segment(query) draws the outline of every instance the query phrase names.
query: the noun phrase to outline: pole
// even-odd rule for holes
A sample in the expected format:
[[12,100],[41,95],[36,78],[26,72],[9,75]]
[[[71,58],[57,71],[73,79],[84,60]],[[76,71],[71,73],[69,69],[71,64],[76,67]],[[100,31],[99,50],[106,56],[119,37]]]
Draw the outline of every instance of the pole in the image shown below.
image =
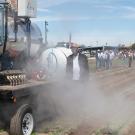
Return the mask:
[[8,36],[8,4],[6,3],[4,4],[5,10],[5,37],[3,51],[3,55],[5,53],[6,49],[7,42]]
[[30,53],[31,43],[31,22],[29,18],[26,18],[25,22],[26,20],[26,26],[27,40],[27,50],[28,48],[27,56],[30,57]]
[[47,39],[48,27],[47,29],[48,23],[49,22],[45,21],[45,45],[46,47],[48,43]]
[[72,38],[72,34],[70,32],[69,39],[69,47],[67,48],[71,47],[71,44],[72,40],[71,42]]
[[15,42],[17,42],[17,34],[18,30],[17,17],[17,12],[14,12],[14,28],[15,38]]

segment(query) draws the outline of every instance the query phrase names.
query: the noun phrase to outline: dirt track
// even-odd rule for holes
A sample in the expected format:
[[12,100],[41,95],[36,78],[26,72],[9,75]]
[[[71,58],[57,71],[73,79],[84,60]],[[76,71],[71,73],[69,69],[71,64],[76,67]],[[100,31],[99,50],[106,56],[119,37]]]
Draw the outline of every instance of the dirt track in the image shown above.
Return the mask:
[[[130,68],[126,67],[121,67],[121,66],[109,70],[105,70],[99,71],[93,74],[92,75],[90,80],[96,82],[100,89],[105,95],[109,96],[116,95],[116,97],[123,98],[124,98],[124,102],[126,100],[131,103],[135,104],[135,82],[134,84],[135,78],[135,67]],[[122,121],[123,121],[122,119],[120,120],[121,110],[123,108],[119,108],[119,110],[117,110],[117,115],[115,121],[111,126],[111,123],[108,127],[108,125],[102,126],[104,125],[99,125],[99,127],[97,129],[93,128],[93,130],[90,126],[90,128],[87,127],[91,124],[90,123],[85,126],[86,125],[82,125],[82,126],[77,128],[71,135],[135,135],[135,128],[134,130],[135,122],[135,111],[133,107],[133,109],[131,117],[127,117],[124,122],[119,123],[119,120]],[[124,106],[121,107],[127,107],[125,106],[129,104],[127,104]],[[117,106],[116,109],[118,109]],[[129,111],[131,111],[130,108]],[[118,122],[117,120],[118,117]],[[115,103],[114,105],[116,105]],[[122,113],[124,113],[123,111]],[[114,112],[115,114],[115,111]],[[107,120],[107,117],[106,118]]]
[[[135,128],[134,130],[135,122],[135,110],[131,104],[135,104],[135,82],[134,84],[135,76],[135,67],[129,68],[126,66],[118,66],[108,70],[101,70],[97,72],[93,73],[91,73],[90,77],[90,81],[95,83],[103,94],[109,97],[113,97],[112,96],[116,97],[116,101],[115,99],[114,102],[119,102],[119,99],[117,99],[118,98],[123,99],[120,102],[124,101],[124,104],[118,103],[119,104],[115,103],[110,105],[113,109],[112,110],[109,108],[112,113],[108,112],[111,114],[115,114],[108,125],[108,123],[105,124],[104,122],[102,123],[102,119],[98,119],[93,118],[87,122],[81,123],[69,133],[69,135],[135,135]],[[104,118],[103,119],[107,119],[112,116],[109,115]],[[114,109],[116,104],[116,110]],[[65,135],[63,134],[61,133],[61,135]]]
[[[103,96],[103,97],[107,97],[107,100],[106,98],[102,104],[102,98],[98,101],[99,103],[93,103],[94,106],[99,105],[98,107],[102,110],[107,112],[101,112],[101,117],[99,112],[97,117],[94,114],[90,114],[88,120],[80,122],[79,118],[74,120],[79,124],[75,125],[73,119],[68,117],[60,116],[59,115],[54,118],[50,118],[39,123],[39,127],[38,131],[42,132],[46,132],[46,135],[135,135],[135,110],[134,106],[135,102],[135,66],[131,67],[133,68],[128,68],[128,67],[124,65],[120,66],[118,65],[109,70],[102,70],[92,73],[90,73],[90,81],[92,84],[96,84],[96,88],[98,87],[99,92],[101,92]],[[98,100],[97,96],[96,99],[91,100],[94,101]],[[73,116],[77,115],[77,113],[76,112]],[[109,103],[104,103],[106,101]],[[100,101],[102,105],[100,106]],[[95,113],[94,111],[91,113]],[[108,99],[109,96],[109,101]]]

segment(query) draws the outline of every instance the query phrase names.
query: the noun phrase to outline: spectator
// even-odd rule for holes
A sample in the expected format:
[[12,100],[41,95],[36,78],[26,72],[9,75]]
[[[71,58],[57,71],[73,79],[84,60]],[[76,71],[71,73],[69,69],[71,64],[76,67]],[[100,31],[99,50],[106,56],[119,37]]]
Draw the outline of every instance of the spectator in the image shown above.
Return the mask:
[[80,53],[79,49],[79,45],[75,44],[72,44],[71,47],[72,54],[67,58],[67,63],[66,68],[67,78],[71,80],[80,81],[78,80],[83,81],[87,81],[89,77],[89,69],[87,57],[83,54]]
[[129,63],[129,67],[131,67],[133,58],[133,54],[132,51],[129,51],[128,54],[129,60],[128,58]]

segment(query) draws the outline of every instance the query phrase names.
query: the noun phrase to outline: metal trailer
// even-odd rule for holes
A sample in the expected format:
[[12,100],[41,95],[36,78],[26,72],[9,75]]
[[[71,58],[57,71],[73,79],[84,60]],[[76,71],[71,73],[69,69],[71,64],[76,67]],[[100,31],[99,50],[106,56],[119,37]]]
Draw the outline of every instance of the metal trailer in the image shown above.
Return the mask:
[[46,87],[50,85],[51,85],[51,83],[46,81],[41,81],[29,80],[27,83],[19,85],[14,86],[10,86],[6,85],[0,86],[0,119],[3,123],[9,130],[9,133],[12,135],[31,135],[36,125],[35,112],[36,114],[36,106],[37,108],[35,101],[36,103],[35,99],[38,93],[42,88],[42,87]]

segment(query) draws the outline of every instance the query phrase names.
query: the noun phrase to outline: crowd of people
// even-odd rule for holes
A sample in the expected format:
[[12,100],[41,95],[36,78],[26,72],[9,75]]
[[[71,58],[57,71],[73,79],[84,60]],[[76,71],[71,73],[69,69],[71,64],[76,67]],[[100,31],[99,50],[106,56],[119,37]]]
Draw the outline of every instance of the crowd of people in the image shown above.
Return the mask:
[[115,56],[114,51],[110,50],[103,51],[99,50],[97,50],[96,54],[95,58],[96,56],[96,69],[110,69],[112,66],[112,60],[113,60]]
[[112,63],[114,58],[117,58],[125,62],[126,64],[127,62],[127,66],[130,67],[132,66],[133,60],[135,60],[135,51],[133,50],[119,50],[121,51],[107,50],[103,51],[101,50],[97,50],[95,57],[96,59],[96,67],[97,71],[99,69],[110,69],[112,67]]
[[131,67],[132,65],[133,60],[135,60],[135,51],[133,50],[121,50],[123,51],[119,51],[118,54],[118,58],[124,61],[128,60],[128,67]]

